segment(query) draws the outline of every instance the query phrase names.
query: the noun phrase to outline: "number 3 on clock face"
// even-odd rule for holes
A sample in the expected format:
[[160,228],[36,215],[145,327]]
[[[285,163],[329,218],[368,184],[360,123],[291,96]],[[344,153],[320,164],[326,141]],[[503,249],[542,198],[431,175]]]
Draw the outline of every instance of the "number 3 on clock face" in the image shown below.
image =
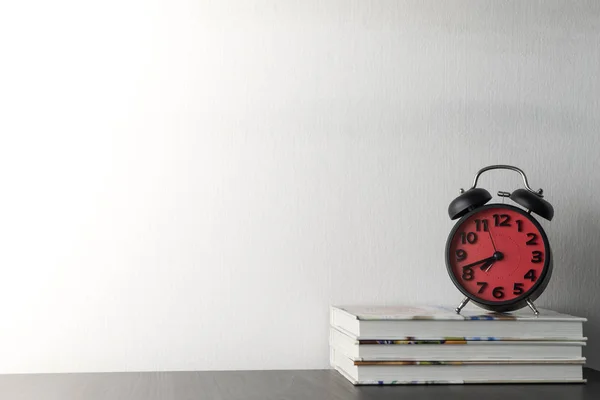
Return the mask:
[[498,311],[506,311],[518,308],[528,299],[534,300],[545,289],[551,270],[551,254],[547,237],[539,223],[524,210],[509,205],[493,204],[478,208],[464,216],[455,226],[449,236],[446,247],[446,263],[450,277],[459,290],[473,301],[486,308]]

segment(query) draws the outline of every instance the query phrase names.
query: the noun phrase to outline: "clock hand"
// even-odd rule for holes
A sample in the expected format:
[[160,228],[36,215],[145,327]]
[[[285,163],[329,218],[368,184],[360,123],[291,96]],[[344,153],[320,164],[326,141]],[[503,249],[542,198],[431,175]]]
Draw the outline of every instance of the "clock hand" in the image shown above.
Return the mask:
[[495,252],[492,256],[464,266],[461,267],[463,268],[467,268],[472,267],[481,263],[485,263],[490,261],[494,261],[497,259],[495,255],[496,254]]
[[488,271],[494,263],[496,261],[494,260],[490,261],[489,261],[482,265],[480,268],[482,271],[488,272]]
[[488,231],[488,233],[490,237],[494,250],[494,252],[498,252],[497,251],[493,238],[491,234],[491,231]]
[[480,268],[483,271],[488,272],[491,267],[496,260],[500,260],[503,258],[503,254],[497,251],[493,238],[491,234],[491,231],[487,230],[490,237],[494,250],[494,254],[495,260],[490,263],[483,264]]
[[490,258],[492,258],[491,262],[489,262],[485,264],[484,264],[479,268],[483,271],[484,270],[487,272],[491,267],[495,261],[497,261],[502,260],[504,256],[503,253],[496,251],[492,257]]

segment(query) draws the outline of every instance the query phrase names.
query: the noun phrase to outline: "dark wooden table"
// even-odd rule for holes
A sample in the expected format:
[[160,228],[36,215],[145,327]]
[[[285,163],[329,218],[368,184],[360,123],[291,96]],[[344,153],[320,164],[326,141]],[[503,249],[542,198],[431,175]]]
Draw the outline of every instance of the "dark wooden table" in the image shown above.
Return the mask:
[[586,368],[584,375],[589,381],[585,384],[475,385],[405,386],[353,386],[334,370],[193,372],[156,372],[120,373],[4,375],[0,375],[0,399],[13,400],[180,400],[351,400],[421,399],[442,400],[453,399],[472,400],[557,399],[575,400],[586,399],[600,400],[600,372]]

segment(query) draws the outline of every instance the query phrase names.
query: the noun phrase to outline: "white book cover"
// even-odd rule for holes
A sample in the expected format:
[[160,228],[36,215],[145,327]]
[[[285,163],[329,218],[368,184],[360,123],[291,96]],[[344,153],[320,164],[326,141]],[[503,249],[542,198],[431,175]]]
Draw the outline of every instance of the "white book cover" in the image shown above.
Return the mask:
[[354,361],[332,348],[330,356],[331,366],[340,373],[354,385],[408,385],[431,384],[532,383],[584,383],[583,368],[586,358],[564,361],[546,361],[532,360],[494,361],[490,360],[472,361],[390,361],[366,362]]
[[499,360],[524,359],[544,360],[561,359],[578,359],[582,357],[582,351],[586,339],[579,341],[533,340],[513,339],[500,340],[493,338],[470,340],[466,338],[452,337],[421,340],[417,338],[406,338],[399,340],[380,340],[358,339],[334,328],[330,328],[329,345],[355,361],[390,360],[417,360],[424,361],[428,360],[449,361],[493,359]]
[[458,315],[453,308],[448,306],[421,305],[409,306],[400,305],[394,306],[376,306],[349,305],[347,306],[332,306],[332,311],[337,310],[344,312],[360,320],[432,320],[455,321],[484,320],[517,321],[575,321],[584,322],[588,319],[541,308],[539,310],[540,314],[536,316],[527,308],[508,313],[497,313],[488,311],[474,307],[465,307]]
[[393,340],[411,337],[426,339],[445,337],[491,338],[499,339],[510,338],[549,340],[583,340],[583,324],[586,318],[561,313],[545,309],[540,309],[540,315],[535,315],[528,308],[509,313],[501,313],[487,312],[479,308],[465,308],[459,315],[450,307],[425,305],[421,306],[359,306],[331,306],[330,322],[332,327],[361,339],[386,339]]

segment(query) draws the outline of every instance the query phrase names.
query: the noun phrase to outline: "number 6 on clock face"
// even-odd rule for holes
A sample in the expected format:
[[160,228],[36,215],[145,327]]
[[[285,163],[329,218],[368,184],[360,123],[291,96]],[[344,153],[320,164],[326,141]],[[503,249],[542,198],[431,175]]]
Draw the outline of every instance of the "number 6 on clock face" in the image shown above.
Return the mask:
[[477,208],[463,216],[458,222],[450,234],[446,246],[446,263],[449,275],[454,283],[465,296],[483,307],[497,311],[507,311],[519,308],[529,299],[533,300],[544,290],[551,272],[551,253],[547,237],[540,224],[524,210],[513,206],[501,204],[491,204]]

